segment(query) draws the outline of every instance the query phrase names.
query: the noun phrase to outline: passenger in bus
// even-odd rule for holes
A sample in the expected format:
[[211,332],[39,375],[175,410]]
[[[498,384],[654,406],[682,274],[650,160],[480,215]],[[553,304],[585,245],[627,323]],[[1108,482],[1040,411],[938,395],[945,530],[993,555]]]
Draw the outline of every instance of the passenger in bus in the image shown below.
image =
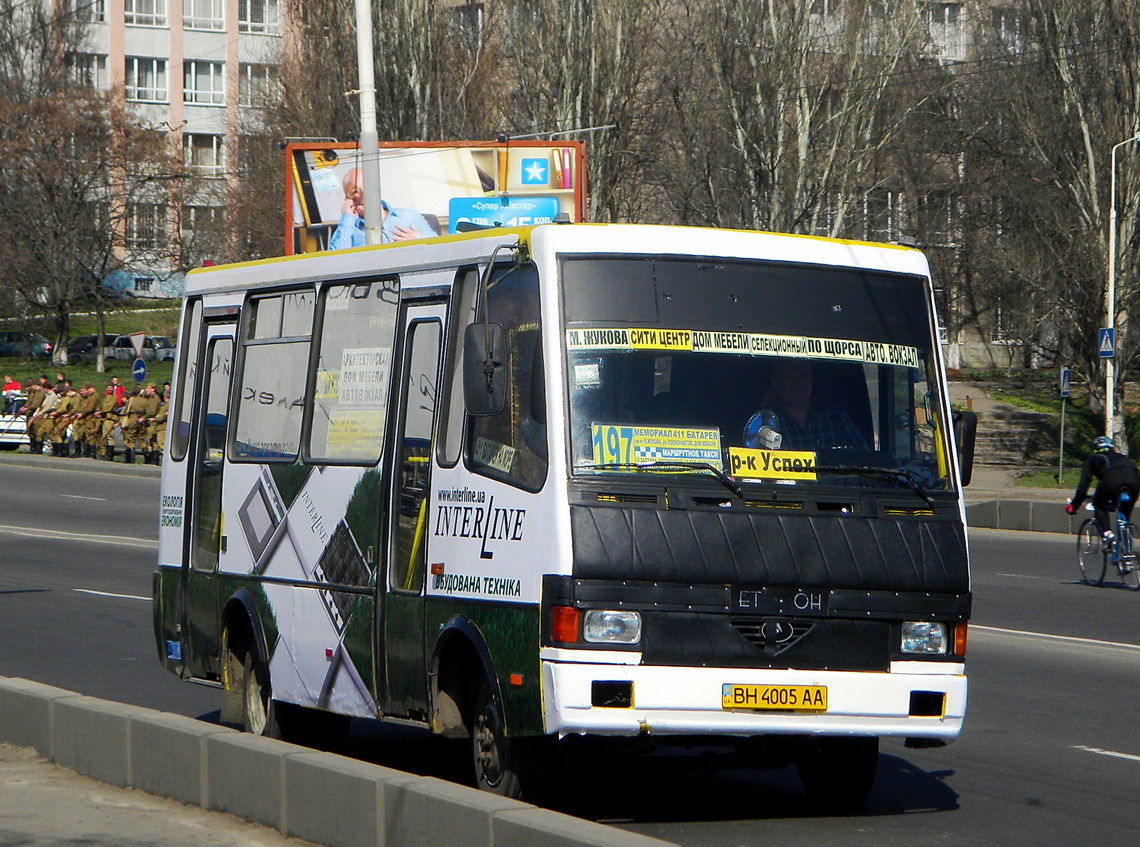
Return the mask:
[[[329,241],[328,250],[336,250],[362,246],[365,242],[364,207],[362,172],[361,168],[353,168],[346,175],[343,181],[345,200],[342,206],[340,220]],[[429,237],[438,234],[425,217],[415,210],[393,208],[381,199],[381,242],[401,241]]]
[[[867,449],[867,442],[847,410],[833,402],[813,396],[813,373],[811,364],[804,359],[777,359],[772,368],[768,392],[764,395],[763,410],[751,418],[749,424],[761,417],[770,422],[773,413],[778,421],[771,426],[782,436],[778,449],[813,451],[830,448],[844,448]],[[745,447],[766,447],[759,440],[759,427],[745,426]]]

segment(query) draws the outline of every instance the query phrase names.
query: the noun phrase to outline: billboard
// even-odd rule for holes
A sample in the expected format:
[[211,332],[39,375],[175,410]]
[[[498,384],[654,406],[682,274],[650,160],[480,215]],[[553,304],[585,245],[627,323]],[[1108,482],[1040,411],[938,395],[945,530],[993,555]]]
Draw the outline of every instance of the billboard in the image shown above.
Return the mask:
[[[563,211],[575,222],[585,220],[585,154],[582,142],[508,141],[500,142],[382,142],[378,148],[382,201],[382,242],[406,240],[457,233],[465,224],[487,226],[517,226],[548,222]],[[357,143],[305,143],[286,145],[285,254],[290,254],[362,246],[363,240],[362,152]]]

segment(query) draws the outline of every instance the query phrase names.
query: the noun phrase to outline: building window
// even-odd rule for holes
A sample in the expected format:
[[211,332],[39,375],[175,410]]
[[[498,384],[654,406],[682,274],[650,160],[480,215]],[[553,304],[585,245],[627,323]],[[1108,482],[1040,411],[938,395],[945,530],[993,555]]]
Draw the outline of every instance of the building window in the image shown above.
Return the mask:
[[467,2],[467,3],[453,7],[456,27],[461,41],[471,45],[478,45],[482,41],[484,22],[484,4],[479,2]]
[[126,241],[128,248],[139,251],[154,251],[162,247],[165,231],[165,207],[157,204],[135,203],[128,208]]
[[151,291],[155,279],[151,277],[135,277],[135,291],[141,293],[146,293]]
[[198,61],[186,61],[184,65],[184,102],[189,103],[207,105],[223,105],[225,101],[224,92],[224,64],[220,62]]
[[928,3],[924,10],[928,25],[931,39],[935,50],[940,57],[947,60],[959,60],[963,58],[963,43],[961,21],[961,5],[957,3]]
[[224,175],[224,137],[220,135],[187,133],[184,136],[184,161],[190,173],[199,176],[215,177]]
[[81,86],[98,90],[105,90],[108,85],[106,56],[93,54],[79,53],[68,53],[66,60],[68,69],[74,82]]
[[239,105],[246,107],[265,107],[279,99],[279,92],[275,70],[272,66],[260,64],[243,64],[239,65]]
[[221,30],[225,29],[223,6],[222,0],[184,0],[183,7],[183,23],[186,28],[205,30]]
[[927,193],[921,199],[920,204],[924,234],[925,246],[936,247],[953,247],[955,242],[954,238],[956,217],[955,212],[956,204],[952,194],[942,191]]
[[999,46],[1007,52],[1013,53],[1020,52],[1024,46],[1024,22],[1022,17],[1015,8],[996,8],[992,10],[993,36]]
[[66,0],[64,7],[64,16],[77,23],[99,23],[106,22],[106,0]]
[[148,26],[166,26],[166,15],[165,0],[125,0],[124,10],[125,14],[125,23],[129,25]]
[[168,99],[167,84],[167,60],[154,58],[127,57],[126,62],[125,91],[127,99],[132,101],[165,103]]
[[239,0],[238,13],[238,20],[239,33],[280,34],[280,0]]
[[888,242],[897,240],[902,218],[901,193],[890,190],[876,190],[866,194],[864,213],[866,239],[870,241]]

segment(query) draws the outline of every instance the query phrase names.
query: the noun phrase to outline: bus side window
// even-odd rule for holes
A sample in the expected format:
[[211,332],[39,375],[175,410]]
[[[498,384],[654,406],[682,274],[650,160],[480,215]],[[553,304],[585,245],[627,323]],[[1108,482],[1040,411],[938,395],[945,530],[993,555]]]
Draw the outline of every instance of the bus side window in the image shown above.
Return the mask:
[[233,428],[231,461],[294,462],[299,450],[315,297],[312,288],[253,298],[248,306],[239,379],[240,389]]
[[451,300],[446,353],[447,359],[443,372],[446,376],[440,381],[447,394],[439,398],[438,427],[436,459],[441,467],[452,467],[457,463],[461,452],[464,417],[463,374],[463,339],[465,328],[475,320],[476,294],[478,290],[479,276],[477,269],[460,270],[460,277],[454,285]]
[[201,341],[202,319],[202,303],[200,298],[195,298],[187,307],[181,347],[178,358],[178,374],[174,397],[176,410],[174,416],[176,424],[171,440],[170,454],[172,459],[181,460],[185,457],[189,443],[193,402],[198,373],[199,348]]
[[534,266],[510,267],[497,274],[490,284],[487,297],[489,315],[483,318],[502,325],[505,339],[505,376],[507,380],[507,401],[503,410],[497,415],[470,417],[468,427],[467,459],[473,470],[530,490],[538,490],[545,480],[548,462],[544,380],[537,272]]

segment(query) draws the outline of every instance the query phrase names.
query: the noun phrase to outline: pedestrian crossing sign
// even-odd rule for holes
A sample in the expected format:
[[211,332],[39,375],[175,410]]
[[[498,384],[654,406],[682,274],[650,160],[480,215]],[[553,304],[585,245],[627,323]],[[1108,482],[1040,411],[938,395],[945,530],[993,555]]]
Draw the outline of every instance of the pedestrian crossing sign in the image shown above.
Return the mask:
[[1098,335],[1098,353],[1101,358],[1112,358],[1115,354],[1115,329],[1112,327],[1099,328]]

